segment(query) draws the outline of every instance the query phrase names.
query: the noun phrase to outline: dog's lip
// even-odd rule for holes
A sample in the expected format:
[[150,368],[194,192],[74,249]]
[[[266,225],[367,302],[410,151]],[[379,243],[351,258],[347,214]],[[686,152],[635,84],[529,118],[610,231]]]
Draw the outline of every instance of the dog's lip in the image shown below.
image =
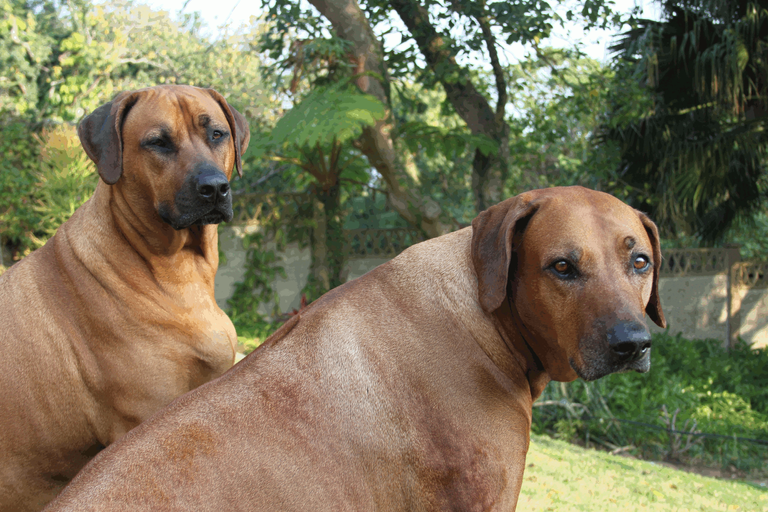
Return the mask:
[[214,211],[204,215],[200,217],[191,224],[196,225],[217,224],[228,220],[226,214],[222,212],[218,211]]
[[651,364],[650,359],[652,349],[649,347],[643,351],[643,355],[641,358],[626,365],[626,371],[635,371],[639,373],[647,373],[650,369]]
[[569,364],[579,377],[586,381],[593,381],[614,373],[626,373],[631,372],[646,373],[650,370],[652,349],[650,348],[644,352],[643,357],[633,362],[625,363],[610,362],[610,357],[600,362],[594,362],[592,367],[586,361],[584,367],[578,366],[573,358],[569,358]]
[[201,225],[218,224],[222,222],[227,222],[231,220],[233,216],[231,211],[224,211],[220,208],[215,206],[205,211],[185,214],[176,219],[171,219],[163,217],[163,220],[170,225],[176,230],[183,230],[195,225]]

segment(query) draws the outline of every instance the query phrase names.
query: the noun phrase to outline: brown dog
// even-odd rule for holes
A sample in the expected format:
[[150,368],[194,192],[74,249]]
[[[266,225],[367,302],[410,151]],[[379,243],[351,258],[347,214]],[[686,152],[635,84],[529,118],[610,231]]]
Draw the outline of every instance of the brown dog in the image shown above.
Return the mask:
[[49,242],[0,276],[0,511],[40,510],[95,454],[180,395],[217,376],[234,364],[235,327],[214,301],[214,277],[218,266],[217,223],[233,217],[229,181],[233,166],[241,173],[240,156],[250,140],[247,122],[216,91],[184,86],[161,86],[121,94],[83,120],[78,131],[87,154],[96,163],[101,179],[93,196],[67,220]]
[[665,324],[657,292],[658,268],[661,259],[657,229],[646,216],[605,193],[572,187],[532,191],[503,202],[477,216],[472,227],[416,245],[364,276],[330,292],[284,326],[259,349],[219,379],[189,393],[99,455],[52,504],[49,510],[280,511],[447,510],[513,510],[520,490],[528,445],[532,404],[549,380],[595,379],[616,371],[648,371],[651,339],[643,319],[645,311],[659,325]]

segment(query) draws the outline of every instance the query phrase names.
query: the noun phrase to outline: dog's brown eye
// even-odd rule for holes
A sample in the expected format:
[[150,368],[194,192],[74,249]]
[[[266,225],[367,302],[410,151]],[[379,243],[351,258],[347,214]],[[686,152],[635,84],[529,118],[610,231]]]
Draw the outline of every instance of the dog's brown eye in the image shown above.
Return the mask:
[[146,149],[156,151],[165,152],[172,149],[172,143],[168,138],[164,137],[154,137],[149,139],[148,139],[141,143],[141,146]]
[[558,273],[563,274],[567,274],[571,273],[571,265],[566,261],[562,260],[557,262],[556,262],[553,267]]
[[647,257],[643,256],[637,256],[634,260],[633,265],[636,270],[643,270],[647,268],[649,264],[649,261]]
[[222,131],[214,130],[212,134],[212,139],[215,140],[221,138],[223,135]]

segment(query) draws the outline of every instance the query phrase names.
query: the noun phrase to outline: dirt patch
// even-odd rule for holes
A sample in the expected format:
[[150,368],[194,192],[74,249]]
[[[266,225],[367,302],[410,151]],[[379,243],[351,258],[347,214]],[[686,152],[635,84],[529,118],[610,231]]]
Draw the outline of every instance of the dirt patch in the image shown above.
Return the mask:
[[678,462],[664,461],[650,461],[660,465],[687,472],[725,480],[743,480],[755,484],[768,490],[768,477],[764,476],[755,478],[754,475],[751,476],[747,473],[732,466],[725,469],[701,465],[691,465]]
[[[762,488],[768,491],[768,474],[759,474],[757,475],[740,470],[733,466],[726,468],[711,466],[700,464],[689,464],[677,461],[662,461],[651,459],[643,459],[627,452],[635,447],[631,446],[615,449],[611,449],[607,447],[591,443],[586,449],[592,449],[631,459],[642,460],[674,469],[703,476],[715,478],[723,480],[741,480]],[[578,439],[571,443],[585,448],[583,440]]]

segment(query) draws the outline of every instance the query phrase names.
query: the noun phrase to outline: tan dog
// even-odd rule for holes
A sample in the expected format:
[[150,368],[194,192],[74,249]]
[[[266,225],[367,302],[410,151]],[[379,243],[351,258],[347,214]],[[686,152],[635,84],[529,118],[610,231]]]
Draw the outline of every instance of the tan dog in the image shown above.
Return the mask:
[[254,353],[222,377],[182,397],[94,459],[51,505],[50,510],[92,511],[221,511],[514,510],[521,487],[533,404],[549,380],[595,379],[616,371],[648,371],[651,339],[643,319],[645,311],[659,325],[665,325],[657,291],[660,250],[656,226],[644,215],[605,193],[573,187],[534,191],[512,198],[483,212],[470,227],[417,245],[362,277],[333,290],[290,321]]
[[0,511],[40,510],[95,454],[180,395],[221,374],[234,363],[235,327],[214,301],[214,279],[219,261],[216,223],[233,217],[229,180],[234,166],[241,173],[240,156],[250,140],[247,122],[216,91],[184,86],[161,86],[121,94],[83,120],[78,131],[87,154],[96,163],[101,179],[93,196],[67,220],[49,242],[0,276],[0,499]]

